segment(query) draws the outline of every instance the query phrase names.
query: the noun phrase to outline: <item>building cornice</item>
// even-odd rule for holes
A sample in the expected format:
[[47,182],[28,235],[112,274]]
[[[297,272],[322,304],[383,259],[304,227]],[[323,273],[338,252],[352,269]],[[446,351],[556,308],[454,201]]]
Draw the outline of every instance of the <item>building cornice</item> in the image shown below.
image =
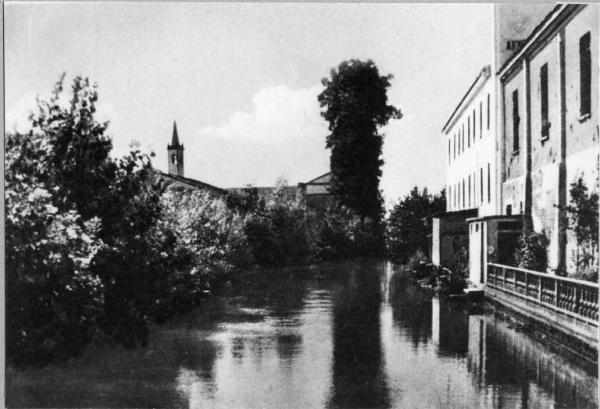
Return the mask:
[[491,69],[490,65],[485,65],[482,69],[458,104],[455,108],[451,115],[442,129],[442,133],[446,133],[454,124],[467,105],[469,104],[475,95],[477,95],[480,90],[487,81],[491,76]]
[[560,4],[555,7],[542,21],[539,25],[534,28],[532,32],[524,42],[523,46],[510,58],[504,64],[498,71],[497,74],[502,81],[509,77],[514,70],[519,68],[522,60],[534,53],[538,49],[540,44],[549,36],[558,31],[560,25],[576,12],[584,8],[587,5],[575,4]]

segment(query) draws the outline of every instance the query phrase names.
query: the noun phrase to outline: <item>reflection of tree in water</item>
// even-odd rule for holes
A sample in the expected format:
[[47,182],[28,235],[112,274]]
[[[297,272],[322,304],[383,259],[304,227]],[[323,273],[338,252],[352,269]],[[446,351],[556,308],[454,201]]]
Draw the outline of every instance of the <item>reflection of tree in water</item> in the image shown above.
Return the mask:
[[390,297],[390,302],[392,306],[394,324],[398,327],[406,331],[404,335],[409,337],[414,348],[418,348],[420,344],[427,344],[431,336],[431,312],[432,314],[431,296],[419,288],[408,278],[401,273],[395,273],[389,285]]
[[366,408],[390,406],[390,396],[384,369],[383,354],[381,346],[380,321],[380,311],[381,299],[379,271],[369,268],[352,268],[347,271],[347,278],[333,290],[333,375],[332,388],[328,406],[332,408],[345,407]]
[[280,359],[288,365],[294,362],[294,359],[298,353],[300,349],[300,345],[302,344],[302,339],[301,335],[293,333],[289,333],[285,334],[280,334],[276,337],[277,349],[278,355]]
[[178,367],[192,371],[208,388],[208,392],[212,395],[216,389],[214,381],[214,366],[218,354],[217,347],[213,341],[202,339],[187,335],[187,337],[176,338],[174,341],[177,365]]
[[[483,337],[481,348],[469,352],[472,357],[469,368],[477,380],[477,374],[483,373],[483,382],[485,386],[492,386],[500,392],[494,397],[500,402],[504,401],[503,390],[520,390],[521,408],[536,407],[544,403],[544,398],[536,391],[540,389],[553,398],[558,408],[598,408],[597,366],[591,364],[587,365],[582,362],[576,364],[549,352],[545,346],[510,328],[505,322],[491,321],[482,317],[480,324],[481,331],[472,331],[471,336]],[[477,345],[480,340],[471,340],[470,345]]]
[[280,269],[282,270],[266,271],[257,273],[249,277],[234,290],[236,294],[243,298],[243,304],[248,307],[261,308],[267,308],[272,312],[274,316],[286,316],[294,313],[301,309],[309,287],[308,273],[298,272],[292,270]]

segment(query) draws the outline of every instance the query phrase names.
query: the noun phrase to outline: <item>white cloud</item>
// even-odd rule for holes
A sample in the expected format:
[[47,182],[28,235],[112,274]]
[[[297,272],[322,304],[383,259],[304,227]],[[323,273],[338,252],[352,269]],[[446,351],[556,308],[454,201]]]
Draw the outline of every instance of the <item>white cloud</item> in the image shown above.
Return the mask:
[[[258,92],[253,99],[253,109],[249,112],[236,112],[223,124],[204,127],[198,130],[196,137],[185,140],[186,152],[186,175],[220,186],[243,186],[249,183],[257,185],[272,185],[278,176],[285,176],[291,184],[310,179],[326,171],[329,166],[329,153],[325,148],[325,137],[328,133],[327,124],[321,117],[317,97],[322,88],[319,84],[308,88],[292,89],[285,86],[268,87]],[[158,159],[159,163],[163,162],[162,153]]]
[[27,131],[31,128],[29,118],[30,114],[36,109],[36,93],[32,92],[29,92],[24,95],[15,103],[11,107],[6,110],[5,119],[5,131],[10,132],[15,131],[22,132],[22,133]]
[[[5,131],[10,132],[14,131],[23,132],[28,132],[31,128],[31,122],[29,119],[31,113],[37,111],[37,105],[36,98],[39,94],[40,100],[48,100],[51,95],[42,95],[36,92],[30,91],[17,100],[11,107],[6,110],[5,119]],[[100,102],[96,106],[96,112],[95,116],[97,120],[101,122],[114,120],[116,117],[116,110],[110,103]],[[63,92],[60,96],[58,103],[61,107],[69,107],[70,92]]]
[[254,108],[252,112],[235,112],[226,123],[216,126],[208,126],[199,130],[199,135],[205,137],[216,137],[231,141],[256,143],[274,146],[306,140],[306,138],[322,137],[326,131],[326,124],[319,115],[320,110],[317,98],[323,87],[319,85],[308,88],[298,89],[291,89],[285,86],[268,87],[258,92],[253,101]]

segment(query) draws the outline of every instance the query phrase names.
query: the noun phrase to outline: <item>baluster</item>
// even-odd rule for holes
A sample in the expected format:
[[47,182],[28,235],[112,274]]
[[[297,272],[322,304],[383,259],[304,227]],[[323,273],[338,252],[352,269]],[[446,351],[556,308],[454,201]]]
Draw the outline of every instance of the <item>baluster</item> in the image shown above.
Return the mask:
[[537,288],[538,292],[537,294],[538,302],[540,302],[541,304],[542,298],[542,279],[539,275],[537,278]]
[[558,280],[554,279],[554,304],[557,308],[559,305],[559,291]]

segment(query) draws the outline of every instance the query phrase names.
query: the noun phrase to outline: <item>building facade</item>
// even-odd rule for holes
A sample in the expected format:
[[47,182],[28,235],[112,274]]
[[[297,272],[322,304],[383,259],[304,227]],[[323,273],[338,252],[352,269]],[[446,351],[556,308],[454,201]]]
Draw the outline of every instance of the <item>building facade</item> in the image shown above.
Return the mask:
[[581,5],[557,5],[534,30],[516,54],[506,61],[498,73],[502,105],[501,120],[504,125],[499,133],[500,145],[501,215],[521,215],[531,222],[534,231],[544,234],[548,240],[548,268],[550,272],[572,273],[577,270],[577,243],[573,233],[568,228],[568,216],[563,208],[571,202],[570,185],[581,177],[590,191],[598,191],[599,141],[598,101],[599,65],[599,10],[597,4]]

